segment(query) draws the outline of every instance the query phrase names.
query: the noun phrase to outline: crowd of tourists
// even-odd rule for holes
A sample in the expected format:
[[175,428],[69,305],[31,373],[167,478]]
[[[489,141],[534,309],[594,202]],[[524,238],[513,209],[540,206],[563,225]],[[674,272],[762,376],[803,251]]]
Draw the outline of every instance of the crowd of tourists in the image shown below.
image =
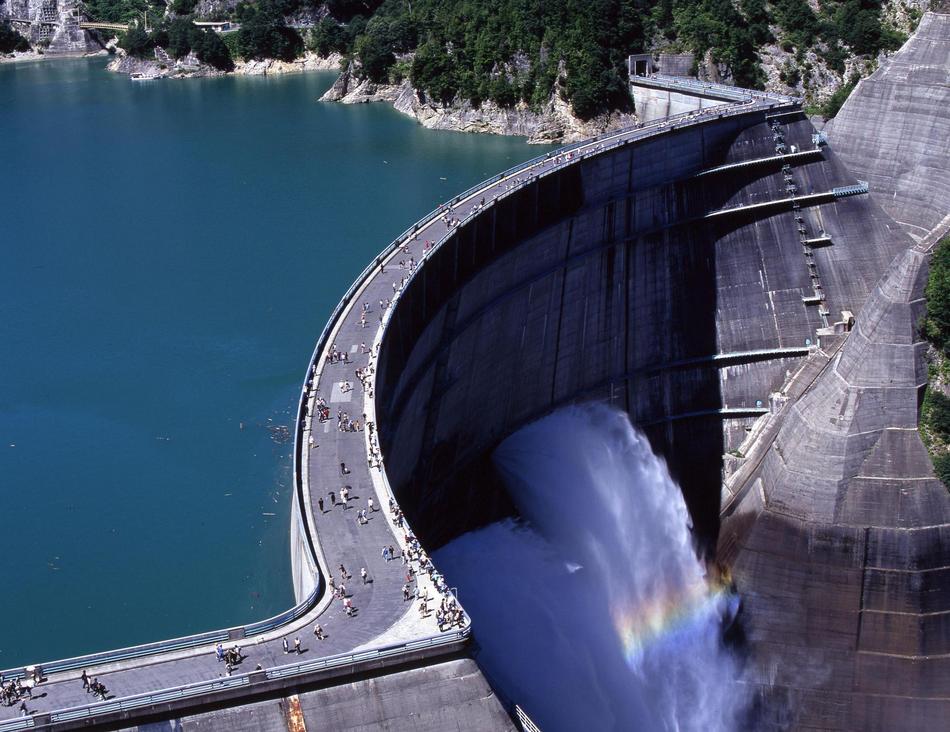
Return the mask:
[[[403,532],[401,548],[388,543],[381,548],[381,556],[387,563],[400,560],[405,572],[402,593],[404,602],[417,601],[420,615],[427,618],[433,611],[439,631],[462,626],[465,622],[464,612],[407,523],[402,511],[394,499],[389,498],[388,512],[395,526]],[[327,365],[352,365],[351,352],[368,357],[368,364],[355,368],[355,375],[365,394],[372,399],[377,350],[361,342],[349,350],[342,350],[333,343],[325,358]],[[0,674],[0,703],[9,707],[19,703],[22,715],[32,714],[25,702],[33,699],[34,687],[43,680],[36,669],[26,677],[6,680]],[[337,427],[339,432],[360,432],[366,430],[368,434],[368,466],[371,470],[381,468],[382,460],[377,429],[364,413],[361,419],[354,419],[340,407],[337,411]],[[328,579],[328,588],[334,599],[340,602],[346,615],[351,618],[359,614],[345,583],[352,578],[342,563],[338,567],[339,579],[331,575]],[[399,251],[406,255],[397,262],[399,269],[410,274],[392,282],[393,298],[398,296],[419,264],[412,254],[408,241],[399,245]],[[219,642],[214,651],[217,661],[224,664],[225,672],[229,676],[246,658],[237,644],[227,649]],[[110,693],[104,684],[83,670],[80,677],[84,690],[101,700],[107,699]],[[323,397],[315,395],[313,416],[322,424],[331,420],[331,409]],[[439,208],[438,217],[449,230],[461,224],[452,204]],[[357,510],[357,523],[362,526],[367,524],[371,515],[378,511],[373,498],[368,497],[366,507]],[[290,643],[286,637],[281,640],[284,653],[302,654],[299,635]],[[429,606],[435,601],[419,588],[421,577],[428,577],[439,601],[437,605]],[[339,491],[339,502],[345,511],[349,506],[351,485],[344,485]],[[506,179],[505,190],[511,190],[530,180],[530,175]],[[379,323],[393,304],[393,299],[380,298],[378,316]],[[364,328],[368,326],[369,302],[363,302],[357,323]],[[318,622],[313,629],[313,635],[320,642],[330,637]],[[435,242],[425,239],[422,249],[423,260],[435,249]],[[358,571],[363,586],[374,581],[365,566]],[[558,164],[573,158],[574,152],[554,156],[553,163]],[[307,384],[309,390],[313,387],[318,369],[314,362]],[[340,393],[347,394],[354,389],[348,380],[340,382]],[[483,196],[471,209],[476,212],[487,206]],[[331,508],[337,504],[337,494],[331,490],[328,494]],[[376,262],[381,274],[385,273],[386,264],[380,256]],[[339,468],[344,479],[351,472],[342,461]],[[325,513],[323,497],[317,499],[320,510]],[[311,433],[309,445],[316,447]],[[418,232],[411,241],[419,241]],[[255,670],[263,670],[260,663]]]
[[24,699],[33,699],[33,690],[35,683],[33,679],[22,680],[17,677],[8,682],[4,682],[0,681],[0,702],[5,706],[12,706],[18,702],[21,702],[21,711],[26,708]]

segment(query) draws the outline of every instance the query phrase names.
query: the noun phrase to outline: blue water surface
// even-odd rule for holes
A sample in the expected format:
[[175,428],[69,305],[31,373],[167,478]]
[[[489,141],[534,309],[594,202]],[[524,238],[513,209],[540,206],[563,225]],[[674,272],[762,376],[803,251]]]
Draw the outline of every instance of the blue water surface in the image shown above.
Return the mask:
[[334,74],[131,82],[95,58],[0,65],[0,562],[0,668],[233,625],[275,614],[293,604],[288,545],[292,448],[275,428],[291,426],[297,393],[314,342],[339,297],[378,250],[433,206],[481,179],[543,151],[518,139],[425,130],[385,105],[346,106],[316,102]]

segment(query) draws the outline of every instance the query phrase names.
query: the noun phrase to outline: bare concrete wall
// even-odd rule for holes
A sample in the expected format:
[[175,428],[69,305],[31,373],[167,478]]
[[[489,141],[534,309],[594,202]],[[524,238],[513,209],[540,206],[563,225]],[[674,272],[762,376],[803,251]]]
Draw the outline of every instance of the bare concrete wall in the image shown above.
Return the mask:
[[942,13],[925,13],[917,31],[899,52],[885,61],[869,78],[862,80],[828,128],[829,138],[849,168],[858,176],[869,181],[880,204],[918,240],[939,227],[943,233],[950,229],[950,115],[950,10],[945,6]]
[[678,93],[662,89],[656,89],[639,86],[631,86],[631,93],[634,99],[634,107],[638,118],[644,122],[648,122],[687,112],[708,108],[723,104],[723,101],[709,98]]
[[[778,209],[705,221],[701,216],[721,208],[773,201],[787,196],[779,161],[697,178],[695,173],[726,163],[775,156],[774,135],[761,113],[680,131],[596,157],[542,180],[487,210],[434,253],[400,299],[381,351],[377,396],[381,439],[391,481],[414,524],[431,547],[511,510],[504,492],[496,486],[486,457],[496,444],[517,428],[567,402],[588,399],[608,400],[627,410],[669,462],[703,537],[713,544],[717,530],[722,454],[743,435],[748,419],[719,416],[719,409],[755,410],[783,382],[794,358],[764,355],[721,365],[708,360],[716,354],[805,346],[822,324],[815,307],[802,302],[812,289],[792,211]],[[831,311],[858,310],[885,265],[906,241],[879,209],[860,196],[804,211],[809,227],[823,227],[835,243],[816,252]],[[794,166],[803,194],[855,182],[830,154]],[[801,117],[781,121],[787,141],[809,146],[813,129]]]

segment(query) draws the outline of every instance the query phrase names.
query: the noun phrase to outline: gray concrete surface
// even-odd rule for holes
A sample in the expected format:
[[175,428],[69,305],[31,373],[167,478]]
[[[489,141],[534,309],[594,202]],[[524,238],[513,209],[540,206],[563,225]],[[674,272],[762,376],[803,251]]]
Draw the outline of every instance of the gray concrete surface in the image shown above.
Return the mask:
[[[402,504],[429,545],[435,546],[463,530],[512,511],[484,456],[508,433],[560,405],[577,400],[609,400],[627,410],[669,462],[706,543],[715,544],[723,453],[739,445],[751,420],[721,410],[762,408],[799,358],[779,354],[723,363],[710,360],[717,354],[806,347],[825,324],[819,306],[835,320],[844,309],[859,313],[870,289],[893,256],[909,243],[900,228],[864,195],[793,210],[763,208],[700,222],[708,213],[787,198],[788,192],[773,128],[759,115],[753,115],[682,130],[583,162],[523,190],[459,231],[433,256],[399,302],[381,351],[377,401],[389,477]],[[818,156],[791,158],[789,173],[802,197],[856,182],[828,149]],[[799,113],[777,121],[787,150],[812,147],[813,127]],[[796,215],[809,238],[826,234],[833,244],[805,253]],[[771,162],[698,176],[712,167],[772,157]],[[818,306],[805,303],[815,290],[809,261],[820,278],[824,299]],[[711,416],[669,420],[698,411]]]
[[720,560],[731,567],[744,603],[744,625],[753,655],[745,680],[761,698],[762,728],[916,730],[929,728],[950,716],[950,542],[950,496],[934,472],[917,430],[917,400],[928,376],[916,324],[922,311],[927,254],[912,247],[893,261],[840,350],[828,357],[817,375],[805,373],[809,387],[785,408],[763,442],[754,469],[738,473],[734,489],[741,497],[725,511],[720,540]]
[[393,732],[442,732],[446,730],[473,732],[504,732],[516,729],[473,661],[461,658],[399,673],[357,680],[327,688],[301,692],[276,699],[121,729],[139,732],[187,732],[191,730],[232,730],[236,732],[249,732],[258,730],[300,732],[327,730],[349,731],[383,729]]
[[916,32],[898,52],[884,61],[870,77],[862,80],[827,128],[829,139],[847,166],[859,177],[869,181],[879,203],[918,241],[939,227],[943,234],[950,228],[950,105],[950,8],[945,6],[940,13],[930,12],[924,15]]

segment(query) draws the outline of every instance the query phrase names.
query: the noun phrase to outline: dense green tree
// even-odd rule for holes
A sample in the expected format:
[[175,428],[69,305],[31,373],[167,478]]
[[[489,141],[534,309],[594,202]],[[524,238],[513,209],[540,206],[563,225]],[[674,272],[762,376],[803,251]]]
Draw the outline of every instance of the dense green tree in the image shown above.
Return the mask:
[[810,46],[815,42],[819,28],[818,19],[806,0],[771,0],[777,22],[785,31],[788,38],[795,47],[804,49]]
[[289,61],[299,56],[303,49],[303,40],[296,30],[285,25],[280,15],[271,7],[251,8],[244,10],[241,28],[238,32],[237,47],[240,55],[246,59],[266,59],[271,58]]
[[741,0],[740,9],[748,24],[749,30],[753,43],[759,46],[774,40],[769,26],[771,20],[765,0]]
[[155,46],[153,38],[140,25],[133,25],[123,34],[119,37],[119,45],[130,55],[136,57],[143,58],[152,57]]
[[151,21],[156,21],[163,16],[165,8],[165,1],[151,2],[147,0],[84,0],[85,12],[89,17],[99,21],[122,23],[142,22],[147,10]]
[[326,5],[333,17],[342,21],[348,21],[358,15],[369,16],[382,4],[380,0],[327,0]]
[[941,240],[931,258],[928,282],[925,291],[927,305],[924,323],[924,334],[931,343],[946,354],[950,343],[950,237]]
[[[582,118],[630,106],[625,57],[662,46],[672,51],[692,51],[698,62],[708,56],[740,85],[761,88],[765,81],[756,50],[773,39],[770,27],[779,26],[782,46],[801,55],[810,48],[824,56],[830,67],[843,74],[845,60],[854,53],[873,55],[903,40],[881,22],[881,0],[823,0],[817,14],[808,0],[502,0],[306,0],[242,0],[230,14],[243,25],[239,32],[222,43],[244,58],[294,58],[304,47],[298,32],[286,26],[286,19],[302,8],[324,7],[330,12],[307,35],[307,47],[324,56],[336,51],[359,61],[364,75],[376,81],[409,77],[415,87],[439,102],[468,99],[476,106],[488,98],[507,107],[522,101],[536,108],[546,103],[557,90]],[[87,0],[115,15],[139,12],[152,0]],[[195,35],[176,31],[168,24],[168,44],[175,55],[189,47],[195,51]],[[802,57],[784,71],[788,84],[801,83]],[[179,16],[194,8],[194,0],[174,0],[172,8]],[[218,43],[219,62],[227,62]],[[401,55],[414,53],[411,63]]]
[[937,476],[945,486],[950,487],[950,454],[943,453],[932,458],[933,465]]
[[933,434],[945,442],[950,440],[950,399],[939,390],[929,388],[926,393],[924,401],[924,411],[927,415],[928,426]]
[[516,86],[509,81],[508,76],[502,73],[496,76],[489,84],[489,95],[491,99],[501,107],[512,107],[519,101],[520,95]]
[[0,53],[11,53],[15,51],[28,51],[30,48],[29,41],[18,33],[5,21],[0,22]]
[[446,51],[442,43],[432,39],[418,48],[413,61],[410,74],[410,81],[415,88],[426,92],[439,102],[448,103],[454,98],[458,90],[458,78],[452,58]]
[[196,33],[192,36],[192,47],[198,59],[222,71],[233,71],[234,65],[230,51],[223,39],[216,33],[210,30],[203,30],[195,28]]
[[859,79],[855,76],[836,90],[821,108],[821,115],[829,119],[835,117],[842,106],[856,86]]
[[167,34],[168,40],[164,47],[169,54],[174,58],[181,58],[189,54],[192,49],[192,39],[195,34],[200,32],[193,23],[190,17],[175,18],[167,26]]
[[174,0],[171,5],[171,10],[178,15],[189,15],[193,13],[197,4],[197,0]]
[[307,45],[309,49],[324,57],[333,52],[346,52],[351,44],[346,28],[327,16],[312,28],[308,36]]
[[371,80],[378,83],[386,81],[388,77],[388,70],[395,61],[395,57],[388,42],[379,36],[367,34],[360,37],[356,43],[356,55],[359,60],[364,74]]
[[764,81],[764,73],[759,65],[752,34],[746,21],[729,0],[701,0],[697,3],[683,1],[674,8],[674,24],[679,38],[700,58],[709,51],[716,62],[725,64],[731,72],[737,85],[754,88],[762,88]]

